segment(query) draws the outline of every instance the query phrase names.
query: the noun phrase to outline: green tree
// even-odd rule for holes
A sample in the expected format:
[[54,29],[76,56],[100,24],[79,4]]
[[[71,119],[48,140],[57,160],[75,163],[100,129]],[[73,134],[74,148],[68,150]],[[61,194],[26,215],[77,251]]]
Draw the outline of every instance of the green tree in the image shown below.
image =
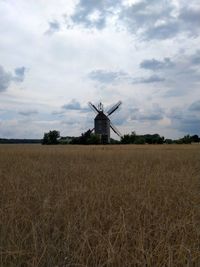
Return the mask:
[[173,140],[171,139],[165,139],[165,143],[168,144],[173,144]]
[[60,138],[60,132],[55,130],[51,131],[47,132],[49,133],[44,133],[44,136],[42,140],[42,144],[47,145],[52,145],[60,143],[58,141],[59,136]]
[[145,138],[142,136],[138,136],[135,141],[134,144],[145,144]]
[[200,142],[200,139],[198,135],[194,135],[190,137],[191,141],[191,142],[195,142],[196,143]]
[[134,131],[130,134],[127,134],[123,136],[122,135],[121,142],[123,144],[134,144],[137,138],[137,136],[135,132]]
[[91,134],[88,140],[87,141],[88,144],[100,144],[101,142],[100,136],[95,134]]
[[191,138],[190,135],[187,135],[182,138],[182,142],[185,144],[191,144],[192,140],[191,142]]

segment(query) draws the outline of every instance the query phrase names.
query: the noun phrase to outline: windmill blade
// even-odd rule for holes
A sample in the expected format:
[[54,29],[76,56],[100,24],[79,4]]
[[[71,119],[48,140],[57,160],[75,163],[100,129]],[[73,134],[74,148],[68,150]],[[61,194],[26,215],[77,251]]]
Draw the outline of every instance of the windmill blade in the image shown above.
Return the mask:
[[116,127],[110,122],[110,126],[113,131],[120,137],[122,137],[122,135]]
[[107,113],[109,117],[114,111],[116,111],[122,103],[120,100],[118,103],[113,106],[113,107],[109,109]]
[[99,111],[96,107],[95,105],[90,102],[88,102],[89,107],[96,113],[97,113],[98,115]]

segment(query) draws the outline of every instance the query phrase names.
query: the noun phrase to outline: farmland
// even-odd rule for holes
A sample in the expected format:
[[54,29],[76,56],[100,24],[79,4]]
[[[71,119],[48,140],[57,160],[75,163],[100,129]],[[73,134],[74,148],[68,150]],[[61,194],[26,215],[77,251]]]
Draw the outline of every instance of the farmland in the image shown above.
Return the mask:
[[0,266],[12,267],[21,266],[48,266],[52,267],[77,266],[147,266],[151,267],[164,266],[168,267],[179,266],[200,266],[200,145],[159,145],[77,146],[4,145],[0,145]]

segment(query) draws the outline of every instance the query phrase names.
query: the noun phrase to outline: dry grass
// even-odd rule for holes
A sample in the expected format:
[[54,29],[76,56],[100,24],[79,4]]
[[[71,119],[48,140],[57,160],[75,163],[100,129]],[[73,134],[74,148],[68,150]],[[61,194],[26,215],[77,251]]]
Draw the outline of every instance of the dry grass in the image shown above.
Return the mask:
[[0,266],[46,266],[50,267],[79,266],[142,266],[162,267],[185,266],[200,266],[200,145],[159,146],[59,146],[49,147],[37,145],[0,145]]

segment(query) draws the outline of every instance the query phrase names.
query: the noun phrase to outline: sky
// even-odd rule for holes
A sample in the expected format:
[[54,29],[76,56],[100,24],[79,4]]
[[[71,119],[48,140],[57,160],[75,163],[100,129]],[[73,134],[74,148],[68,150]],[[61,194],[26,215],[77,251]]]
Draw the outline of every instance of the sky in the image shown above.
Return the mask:
[[[42,138],[44,133],[54,129],[60,131],[61,136],[78,136],[89,129],[93,129],[95,113],[87,106],[89,101],[96,105],[101,101],[103,103],[105,112],[120,100],[123,101],[120,109],[113,113],[110,119],[123,135],[134,131],[138,134],[157,133],[168,138],[179,138],[187,134],[200,134],[200,0],[65,0],[0,0],[0,138]],[[112,137],[118,139],[113,132]]]

